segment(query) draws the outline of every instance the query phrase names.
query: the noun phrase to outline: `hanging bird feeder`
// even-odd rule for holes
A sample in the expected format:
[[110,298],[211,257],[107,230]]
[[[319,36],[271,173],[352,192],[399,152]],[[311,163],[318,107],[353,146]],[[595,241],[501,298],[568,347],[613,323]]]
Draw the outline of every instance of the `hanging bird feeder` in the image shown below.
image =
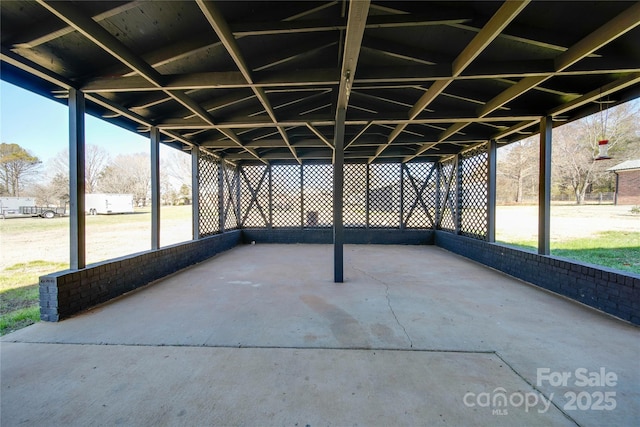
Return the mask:
[[605,112],[602,104],[609,104],[615,101],[610,101],[607,97],[607,100],[603,100],[597,101],[600,106],[601,137],[598,141],[598,154],[595,158],[596,161],[603,160],[612,159],[608,154],[608,149],[609,141],[606,136],[607,126],[608,112],[608,108]]
[[609,140],[607,139],[602,139],[598,141],[598,147],[599,151],[598,156],[594,159],[597,160],[602,160],[611,159],[611,158],[608,154],[608,146]]

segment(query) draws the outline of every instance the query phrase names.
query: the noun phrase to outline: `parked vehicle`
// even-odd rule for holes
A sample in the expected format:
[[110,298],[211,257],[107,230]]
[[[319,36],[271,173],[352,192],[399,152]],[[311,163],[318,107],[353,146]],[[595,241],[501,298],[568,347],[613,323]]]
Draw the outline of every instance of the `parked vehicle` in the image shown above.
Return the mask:
[[133,213],[134,209],[133,194],[120,194],[98,193],[93,194],[85,194],[85,212],[90,215],[105,214],[116,214]]
[[0,215],[3,219],[15,217],[38,217],[50,219],[56,216],[62,216],[66,214],[66,207],[36,206],[35,198],[29,197],[0,197]]

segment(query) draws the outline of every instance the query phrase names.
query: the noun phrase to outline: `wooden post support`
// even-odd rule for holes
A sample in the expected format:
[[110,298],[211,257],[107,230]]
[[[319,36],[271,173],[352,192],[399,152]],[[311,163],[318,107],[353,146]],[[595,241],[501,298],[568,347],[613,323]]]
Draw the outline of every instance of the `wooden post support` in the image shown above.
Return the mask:
[[86,268],[86,245],[85,222],[85,124],[84,120],[85,106],[84,93],[72,88],[69,91],[69,153],[70,227],[70,267],[73,270]]

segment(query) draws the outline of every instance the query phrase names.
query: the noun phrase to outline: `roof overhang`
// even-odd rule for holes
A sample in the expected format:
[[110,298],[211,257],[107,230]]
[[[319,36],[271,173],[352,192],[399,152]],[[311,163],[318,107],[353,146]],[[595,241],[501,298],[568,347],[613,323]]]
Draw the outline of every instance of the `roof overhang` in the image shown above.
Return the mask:
[[161,130],[163,142],[182,148],[197,146],[231,162],[292,162],[332,160],[337,108],[345,108],[345,160],[354,162],[411,161],[446,157],[488,140],[508,143],[538,133],[541,117],[552,116],[555,126],[599,111],[603,98],[610,107],[640,96],[640,4],[625,1],[509,2],[399,2],[359,1],[275,2],[148,1],[54,2],[40,0],[0,2],[2,79],[64,103],[69,87],[85,93],[88,112],[134,131],[147,134],[153,125]]

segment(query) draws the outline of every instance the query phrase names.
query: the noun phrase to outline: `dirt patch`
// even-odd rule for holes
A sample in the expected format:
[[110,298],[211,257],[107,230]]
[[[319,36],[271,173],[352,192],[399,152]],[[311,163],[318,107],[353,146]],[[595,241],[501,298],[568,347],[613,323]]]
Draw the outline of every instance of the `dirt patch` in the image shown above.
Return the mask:
[[[640,216],[630,213],[631,206],[599,205],[552,205],[551,210],[551,240],[556,242],[588,237],[596,237],[600,232],[613,231],[640,232]],[[512,242],[537,240],[538,232],[538,206],[498,206],[496,214],[496,240]]]

